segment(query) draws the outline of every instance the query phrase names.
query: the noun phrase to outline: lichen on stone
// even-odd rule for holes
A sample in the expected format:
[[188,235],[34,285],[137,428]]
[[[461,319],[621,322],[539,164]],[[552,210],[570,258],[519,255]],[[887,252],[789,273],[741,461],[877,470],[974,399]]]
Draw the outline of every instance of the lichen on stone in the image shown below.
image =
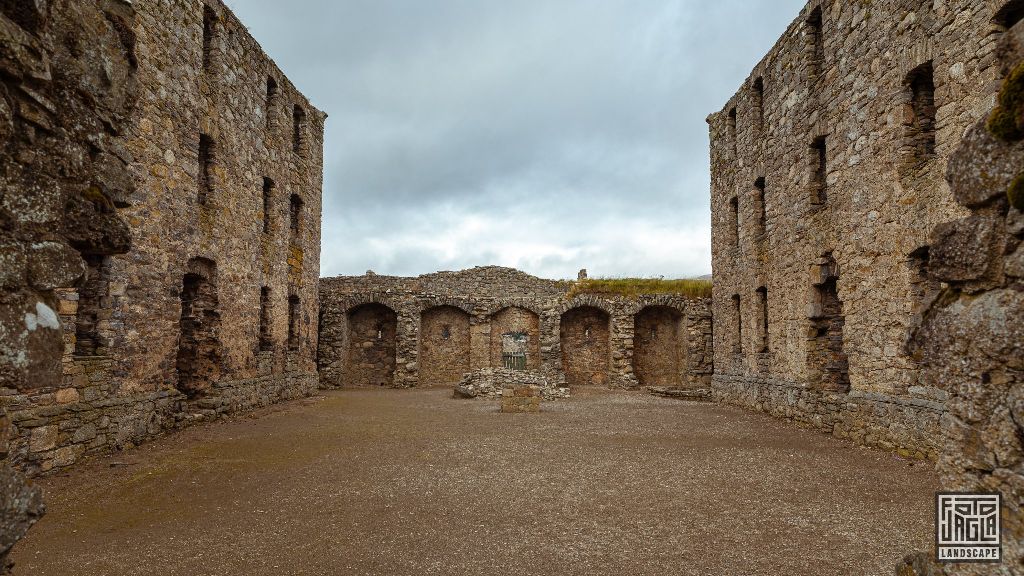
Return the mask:
[[1024,129],[1021,125],[1020,119],[1024,110],[1024,61],[1015,67],[1004,82],[998,96],[998,105],[993,111],[988,122],[988,127],[992,134],[1005,141],[1017,141],[1024,138]]
[[1024,211],[1024,173],[1022,173],[1016,177],[1010,186],[1007,193],[1010,204],[1018,210]]

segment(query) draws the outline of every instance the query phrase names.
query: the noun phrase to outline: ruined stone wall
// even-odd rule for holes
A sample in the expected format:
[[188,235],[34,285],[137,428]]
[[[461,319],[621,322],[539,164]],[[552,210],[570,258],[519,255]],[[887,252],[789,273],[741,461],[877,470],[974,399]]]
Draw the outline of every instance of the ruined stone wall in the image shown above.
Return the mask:
[[441,306],[423,312],[421,326],[419,369],[421,385],[428,386],[450,386],[456,384],[469,369],[470,363],[470,315],[461,309],[449,306]]
[[541,365],[540,344],[540,318],[538,314],[528,309],[513,306],[501,310],[491,315],[489,324],[480,324],[482,328],[489,328],[490,348],[490,367],[504,367],[503,355],[507,353],[517,353],[525,355],[525,362],[526,368],[533,370],[539,369]]
[[892,0],[864,3],[817,0],[810,2],[723,110],[709,117],[711,141],[716,398],[793,419],[866,444],[902,450],[906,454],[935,456],[938,421],[945,409],[946,391],[921,382],[918,364],[902,350],[913,318],[936,283],[921,275],[931,227],[963,215],[942,178],[949,157],[965,129],[981,117],[993,102],[997,77],[993,48],[1005,29],[996,16],[1007,0],[927,2]]
[[[907,348],[922,365],[922,382],[948,392],[948,413],[942,423],[942,436],[937,467],[944,491],[1002,493],[1002,563],[997,565],[947,564],[945,574],[1018,574],[1024,571],[1024,349],[1024,96],[1024,23],[1019,22],[1001,40],[998,52],[1000,76],[1004,77],[997,107],[972,127],[950,159],[947,176],[955,199],[970,212],[966,217],[936,227],[932,232],[925,276],[945,285],[927,301]],[[940,574],[940,570],[923,568],[933,551],[928,551],[915,562],[911,557],[901,574]]]
[[[506,267],[480,267],[469,270],[431,274],[413,278],[372,275],[321,279],[319,355],[320,385],[327,388],[364,385],[370,381],[361,374],[354,374],[353,350],[358,357],[360,344],[352,339],[361,331],[352,325],[351,312],[369,304],[385,307],[397,317],[393,357],[395,372],[387,384],[396,387],[448,385],[469,371],[504,367],[506,362],[522,362],[526,370],[540,373],[556,384],[565,383],[567,374],[584,374],[569,384],[610,386],[628,388],[640,386],[634,372],[634,332],[638,314],[649,307],[674,309],[679,320],[675,346],[665,345],[649,351],[659,364],[678,366],[674,385],[689,388],[709,388],[712,370],[710,301],[669,295],[640,296],[636,298],[602,297],[586,294],[569,299],[567,295],[575,283],[540,279]],[[445,342],[440,333],[448,325],[451,339]],[[563,336],[564,318],[569,318],[568,336]],[[586,322],[576,323],[572,319],[583,314]],[[602,316],[600,321],[589,319],[591,315]],[[468,344],[465,339],[464,330],[468,328]],[[584,335],[589,324],[591,336]]]
[[121,1],[83,2],[55,0],[48,2],[8,2],[0,4],[0,260],[0,574],[11,570],[6,554],[44,512],[40,491],[28,485],[11,465],[28,430],[20,416],[17,398],[31,394],[43,394],[59,388],[62,378],[61,360],[64,350],[56,289],[74,286],[86,277],[86,260],[126,251],[131,245],[127,226],[116,210],[127,205],[134,186],[127,169],[131,158],[117,140],[137,99],[137,66],[132,28],[136,16],[130,3]]
[[566,381],[570,387],[583,386],[604,386],[609,383],[610,345],[610,317],[605,311],[592,307],[577,307],[562,315],[560,325],[560,335],[563,367],[566,377]]
[[[680,368],[681,363],[686,364],[688,351],[685,346],[680,349],[680,339],[685,337],[683,330],[683,318],[675,309],[664,307],[648,307],[637,314],[635,324],[633,360],[634,371],[641,386],[676,387],[680,385],[682,372]],[[683,355],[671,353],[671,351],[682,349]]]
[[[138,85],[138,101],[132,110],[98,113],[104,136],[70,155],[72,166],[89,158],[98,176],[79,180],[83,188],[72,200],[89,223],[71,242],[90,262],[80,282],[56,282],[52,305],[65,335],[58,376],[33,390],[10,388],[1,395],[16,429],[11,446],[12,459],[32,473],[71,464],[84,454],[128,446],[182,424],[312,393],[316,387],[315,361],[323,116],[292,86],[228,9],[218,1],[188,2],[135,1],[133,17],[94,19],[66,27],[74,52],[116,51],[103,57],[129,61],[126,71],[101,65],[76,87],[101,98]],[[105,25],[113,38],[94,42],[85,37]],[[49,165],[32,170],[33,178],[47,178],[60,171]],[[128,224],[119,228],[104,223],[115,216]],[[105,0],[104,11],[121,3]],[[117,130],[103,127],[119,121]]]

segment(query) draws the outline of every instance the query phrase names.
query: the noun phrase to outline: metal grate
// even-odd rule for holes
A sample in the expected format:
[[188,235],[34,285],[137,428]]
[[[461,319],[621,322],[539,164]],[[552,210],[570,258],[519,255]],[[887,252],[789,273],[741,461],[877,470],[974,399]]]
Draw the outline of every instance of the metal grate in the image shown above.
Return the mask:
[[526,370],[527,358],[525,353],[517,352],[510,353],[503,353],[502,357],[504,366],[506,369],[517,370]]

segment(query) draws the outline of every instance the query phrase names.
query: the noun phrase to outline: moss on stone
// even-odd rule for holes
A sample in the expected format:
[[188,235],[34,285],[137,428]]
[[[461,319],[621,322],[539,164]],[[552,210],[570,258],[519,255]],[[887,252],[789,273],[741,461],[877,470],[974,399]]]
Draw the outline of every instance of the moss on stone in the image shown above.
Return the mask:
[[643,295],[670,294],[696,298],[705,298],[711,296],[712,282],[704,280],[684,279],[667,280],[663,279],[621,278],[612,279],[587,279],[576,282],[568,292],[566,297],[571,298],[583,294],[632,297]]
[[1020,173],[1011,184],[1007,192],[1010,204],[1018,210],[1024,211],[1024,173]]
[[1015,67],[1003,84],[998,97],[998,105],[993,111],[988,122],[988,128],[993,135],[1005,141],[1016,141],[1024,138],[1024,132],[1018,122],[1024,108],[1024,61]]

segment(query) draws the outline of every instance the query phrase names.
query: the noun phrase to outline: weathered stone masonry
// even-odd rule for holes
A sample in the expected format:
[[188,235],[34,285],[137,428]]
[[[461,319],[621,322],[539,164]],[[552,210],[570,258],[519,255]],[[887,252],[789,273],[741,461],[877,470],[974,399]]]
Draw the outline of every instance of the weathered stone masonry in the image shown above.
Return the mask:
[[[1003,495],[1002,522],[1003,562],[999,565],[950,565],[943,571],[926,568],[932,550],[909,559],[907,565],[917,565],[917,571],[905,569],[899,574],[1019,574],[1024,572],[1024,97],[1024,22],[1019,21],[1000,41],[998,52],[1001,76],[1005,77],[997,108],[972,127],[950,159],[947,177],[956,200],[971,211],[966,217],[934,228],[924,273],[931,279],[946,284],[928,300],[907,349],[922,363],[922,381],[949,392],[948,412],[942,423],[942,446],[937,465],[944,491],[999,492]],[[1024,3],[1017,3],[1018,17],[1024,16]]]
[[715,343],[714,393],[718,399],[809,424],[843,437],[917,456],[935,456],[939,449],[939,424],[949,392],[922,378],[918,363],[903,350],[913,319],[939,284],[922,272],[929,253],[928,230],[963,215],[943,178],[948,159],[964,132],[992,106],[1000,76],[994,49],[1010,23],[1015,2],[1003,0],[929,2],[888,0],[867,3],[818,0],[810,2],[723,110],[709,117],[711,141]]
[[[181,424],[313,393],[317,385],[315,358],[324,114],[312,107],[265,54],[234,15],[220,1],[135,1],[133,15],[117,20],[107,17],[115,41],[80,42],[82,51],[117,48],[129,63],[125,70],[99,71],[87,91],[105,95],[127,85],[138,86],[138,103],[121,117],[124,126],[106,132],[99,150],[92,144],[70,158],[93,158],[99,177],[79,180],[73,196],[85,207],[127,223],[108,244],[94,248],[99,231],[72,245],[85,256],[86,265],[49,286],[57,289],[50,301],[64,332],[63,375],[30,383],[0,383],[0,403],[13,424],[10,458],[31,473],[69,465],[85,454],[132,445]],[[38,178],[55,172],[49,166],[32,171]],[[118,161],[128,165],[120,174],[112,170]],[[80,25],[67,25],[68,35]]]
[[467,372],[508,367],[540,373],[554,385],[632,387],[652,385],[691,389],[708,388],[712,374],[710,301],[665,294],[632,298],[607,298],[589,294],[566,298],[573,282],[545,280],[508,268],[483,267],[457,272],[443,272],[411,278],[374,275],[321,279],[319,364],[321,387],[362,386],[454,386]]
[[37,388],[57,389],[61,382],[62,342],[55,289],[75,284],[96,256],[125,252],[131,244],[127,226],[114,209],[125,204],[134,187],[128,168],[130,157],[115,138],[123,130],[137,98],[134,38],[130,31],[135,15],[130,3],[118,1],[82,2],[55,0],[46,3],[8,2],[0,4],[0,258],[0,573],[8,573],[7,553],[44,511],[39,489],[25,485],[23,477],[11,467],[9,454],[16,450],[24,427],[12,423],[6,399]]

